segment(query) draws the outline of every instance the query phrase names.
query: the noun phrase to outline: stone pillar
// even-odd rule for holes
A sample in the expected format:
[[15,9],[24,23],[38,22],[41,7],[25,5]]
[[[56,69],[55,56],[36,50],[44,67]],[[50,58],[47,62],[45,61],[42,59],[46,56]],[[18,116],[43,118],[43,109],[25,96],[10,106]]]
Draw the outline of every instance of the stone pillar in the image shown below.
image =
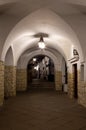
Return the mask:
[[27,88],[27,70],[25,69],[17,69],[17,73],[16,82],[17,86],[16,84],[17,88],[17,91],[25,91]]
[[70,98],[74,98],[74,74],[73,73],[69,73],[68,71],[68,94]]
[[[82,100],[84,95],[85,87],[84,81],[81,81],[80,74],[80,70],[78,70],[77,73],[77,91],[78,97],[78,101],[81,102],[81,100]],[[74,87],[74,73],[68,73],[68,91],[69,97],[74,98],[74,90],[75,92]]]
[[1,60],[0,63],[0,106],[4,105],[3,104],[4,98],[4,64]]
[[5,70],[4,83],[4,89],[5,97],[11,96],[15,96],[16,94],[16,67],[12,66],[5,66]]
[[79,71],[78,71],[78,103],[86,107],[86,83],[83,79],[82,81],[80,77],[81,76],[81,72]]
[[60,71],[56,71],[55,74],[55,87],[57,91],[62,91],[62,72]]

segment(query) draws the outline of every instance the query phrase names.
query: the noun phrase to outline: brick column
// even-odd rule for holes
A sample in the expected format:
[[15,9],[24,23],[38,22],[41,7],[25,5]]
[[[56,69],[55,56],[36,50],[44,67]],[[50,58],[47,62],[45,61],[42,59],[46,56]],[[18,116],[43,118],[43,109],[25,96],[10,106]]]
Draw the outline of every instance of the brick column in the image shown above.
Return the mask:
[[17,86],[16,84],[17,88],[17,91],[25,91],[27,88],[27,70],[25,69],[17,69],[17,73],[16,82]]
[[57,91],[61,91],[60,90],[62,91],[62,72],[60,71],[56,71],[55,74],[55,87]]
[[4,105],[3,104],[4,96],[4,64],[1,60],[0,63],[0,106]]
[[5,74],[4,79],[5,77],[4,82],[4,92],[6,97],[11,96],[15,96],[16,94],[16,67],[12,66],[5,66]]

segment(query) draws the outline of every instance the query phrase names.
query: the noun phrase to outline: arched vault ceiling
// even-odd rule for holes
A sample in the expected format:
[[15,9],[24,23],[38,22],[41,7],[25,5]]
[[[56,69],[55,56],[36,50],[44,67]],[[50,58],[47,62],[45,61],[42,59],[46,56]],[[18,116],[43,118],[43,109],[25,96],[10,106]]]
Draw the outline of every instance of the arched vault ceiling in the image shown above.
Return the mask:
[[33,57],[41,54],[41,55],[45,55],[52,59],[54,63],[55,67],[55,69],[59,69],[61,66],[58,68],[57,66],[59,63],[60,61],[61,63],[62,57],[57,51],[57,56],[50,52],[51,51],[45,50],[41,53],[41,50],[35,50],[34,53],[30,52],[28,53],[30,54],[27,53],[21,56],[18,62],[17,67],[20,68],[27,68],[28,63]]
[[[65,56],[62,58],[66,59],[65,54],[60,54],[56,49],[50,48],[46,48],[43,50],[41,50],[37,48],[32,47],[34,48],[32,48],[28,50],[27,50],[23,53],[22,54],[18,59],[19,60],[17,60],[15,65],[17,66],[20,60],[22,59],[22,62],[23,60],[26,62],[27,63],[28,60],[29,61],[30,57],[31,59],[30,55],[35,55],[33,56],[37,55],[36,52],[41,55],[46,55],[46,52],[50,52],[47,54],[51,54],[55,56],[56,57],[57,57],[57,59],[55,58],[56,59],[52,59],[56,62],[58,61],[58,56],[61,57],[63,56],[61,55]],[[48,55],[49,57],[51,56],[49,55]],[[27,59],[27,61],[26,61],[26,57]],[[23,65],[23,61],[22,63],[22,65]],[[28,65],[26,63],[26,66]],[[23,57],[23,59],[21,58]],[[57,61],[55,61],[55,60],[56,60]],[[67,64],[67,61],[66,62]]]
[[45,43],[47,48],[54,48],[60,51],[60,52],[62,51],[65,55],[67,59],[71,58],[72,56],[72,52],[73,48],[77,48],[77,49],[79,52],[81,57],[82,57],[82,53],[80,45],[78,40],[75,34],[68,24],[60,17],[52,11],[49,9],[43,8],[41,9],[36,11],[27,16],[20,21],[13,29],[10,33],[5,43],[4,48],[2,55],[2,60],[4,60],[7,51],[10,46],[12,47],[15,61],[13,62],[17,62],[16,61],[21,54],[27,49],[34,47],[37,47],[37,44],[39,40],[39,38],[34,37],[35,34],[40,33],[40,32],[45,33],[49,35],[49,37],[44,38]]
[[86,5],[86,0],[52,0],[54,1],[50,0],[0,0],[0,12],[5,12],[5,13],[14,15],[22,17],[23,16],[27,15],[27,14],[32,12],[40,8],[47,7],[53,9],[58,13],[63,15],[64,14],[70,14],[86,12],[86,9],[84,8]]

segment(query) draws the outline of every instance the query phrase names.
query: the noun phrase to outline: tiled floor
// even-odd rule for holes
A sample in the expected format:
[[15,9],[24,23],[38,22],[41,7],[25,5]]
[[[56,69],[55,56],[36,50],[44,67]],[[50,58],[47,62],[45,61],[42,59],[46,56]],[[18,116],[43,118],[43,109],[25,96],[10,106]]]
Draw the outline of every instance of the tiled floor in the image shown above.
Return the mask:
[[0,130],[86,130],[86,108],[83,107],[77,104],[76,100],[70,100],[66,94],[58,93],[54,91],[49,90],[49,91],[42,90],[38,91],[34,90],[36,91],[32,91],[24,93],[19,93],[16,97],[10,98],[5,101],[3,109],[0,112]]

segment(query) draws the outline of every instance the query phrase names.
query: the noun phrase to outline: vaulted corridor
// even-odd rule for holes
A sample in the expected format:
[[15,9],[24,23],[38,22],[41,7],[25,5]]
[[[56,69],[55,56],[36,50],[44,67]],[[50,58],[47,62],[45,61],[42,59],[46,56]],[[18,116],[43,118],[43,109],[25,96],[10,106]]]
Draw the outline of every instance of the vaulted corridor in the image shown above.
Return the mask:
[[0,0],[0,130],[86,130],[86,0]]
[[76,100],[73,100],[69,99],[67,95],[61,92],[57,92],[53,90],[38,90],[34,89],[23,93],[22,92],[17,95],[16,97],[12,97],[8,99],[5,100],[4,105],[1,111],[0,112],[0,130],[86,130],[86,109],[80,105],[77,104]]

